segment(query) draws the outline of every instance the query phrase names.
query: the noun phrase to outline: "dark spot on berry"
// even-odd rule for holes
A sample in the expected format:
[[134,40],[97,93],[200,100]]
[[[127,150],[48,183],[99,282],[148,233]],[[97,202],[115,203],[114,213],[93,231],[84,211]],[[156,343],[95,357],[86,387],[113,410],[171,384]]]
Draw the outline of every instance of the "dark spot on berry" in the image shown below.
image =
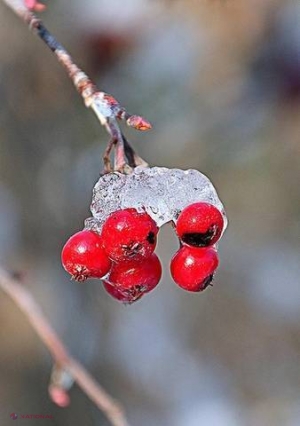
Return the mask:
[[122,293],[124,294],[128,297],[129,296],[131,300],[130,299],[130,303],[132,303],[140,299],[142,296],[144,292],[143,288],[141,286],[137,285],[128,290]]
[[210,285],[212,286],[212,282],[214,278],[214,274],[212,274],[208,276],[201,284],[201,288],[202,292],[204,290]]
[[146,239],[150,244],[155,244],[155,234],[151,231],[150,231]]
[[203,233],[186,233],[182,235],[182,241],[186,244],[191,246],[200,247],[205,247],[209,245],[211,241],[215,236],[217,231],[217,226],[215,225],[211,225],[207,232]]
[[129,258],[134,257],[141,252],[142,246],[141,244],[133,242],[134,243],[132,243],[128,245],[123,245],[121,246],[124,252],[125,256]]
[[86,268],[82,266],[78,266],[76,269],[75,273],[72,275],[71,279],[73,279],[78,282],[82,282],[86,281],[88,277],[89,277],[88,272]]

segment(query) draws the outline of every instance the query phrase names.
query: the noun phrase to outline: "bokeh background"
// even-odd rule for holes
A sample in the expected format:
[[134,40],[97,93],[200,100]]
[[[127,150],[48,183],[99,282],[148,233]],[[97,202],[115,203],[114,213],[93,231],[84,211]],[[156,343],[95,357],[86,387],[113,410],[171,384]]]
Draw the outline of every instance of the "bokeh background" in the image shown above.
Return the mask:
[[[126,128],[126,134],[141,155],[153,165],[198,169],[209,176],[215,185],[228,213],[229,227],[220,244],[221,264],[213,287],[202,294],[188,294],[175,286],[169,276],[168,263],[178,245],[172,230],[166,227],[160,233],[158,252],[164,264],[164,275],[160,287],[130,308],[120,305],[105,293],[100,282],[92,281],[80,285],[70,281],[60,264],[60,251],[66,239],[81,228],[89,212],[92,188],[102,167],[101,158],[108,137],[91,112],[85,109],[80,98],[50,51],[0,2],[0,261],[7,269],[21,274],[24,283],[32,292],[69,349],[125,407],[132,426],[300,426],[300,186],[300,3],[296,0],[156,0],[88,0],[84,1],[50,0],[43,18],[47,26],[70,51],[78,64],[106,91],[113,94],[128,110],[146,116],[153,124],[153,130],[145,135]],[[5,294],[0,295],[0,426],[11,425],[10,412],[52,414],[54,425],[108,426],[108,422],[76,386],[71,390],[72,405],[66,409],[58,408],[48,400],[47,389],[52,360],[23,316]]]

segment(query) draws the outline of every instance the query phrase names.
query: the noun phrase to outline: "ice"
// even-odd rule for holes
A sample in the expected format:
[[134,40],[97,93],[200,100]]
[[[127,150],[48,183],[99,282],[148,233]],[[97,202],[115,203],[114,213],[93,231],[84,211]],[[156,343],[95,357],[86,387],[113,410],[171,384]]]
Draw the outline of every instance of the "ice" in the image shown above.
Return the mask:
[[227,221],[224,208],[211,181],[204,175],[196,170],[171,169],[159,167],[148,168],[142,167],[136,167],[131,174],[127,175],[116,172],[101,176],[94,187],[90,209],[93,217],[86,219],[85,224],[85,228],[94,230],[99,232],[107,217],[114,211],[130,207],[135,208],[140,211],[146,211],[156,222],[159,227],[170,221],[176,222],[179,214],[183,208],[192,203],[202,201],[215,205],[223,213],[226,229]]

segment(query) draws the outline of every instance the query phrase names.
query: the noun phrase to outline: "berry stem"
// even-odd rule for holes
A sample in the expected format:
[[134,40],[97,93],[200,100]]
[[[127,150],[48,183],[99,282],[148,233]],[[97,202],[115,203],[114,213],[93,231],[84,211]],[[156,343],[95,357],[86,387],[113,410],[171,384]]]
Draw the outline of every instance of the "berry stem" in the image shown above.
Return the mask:
[[108,144],[103,157],[104,165],[104,173],[111,172],[110,154],[113,148],[115,149],[115,159],[114,170],[124,173],[130,173],[133,167],[140,165],[147,166],[147,163],[137,155],[131,147],[128,141],[125,142],[117,120],[121,120],[125,121],[127,125],[141,131],[150,130],[152,125],[144,118],[140,116],[130,114],[123,108],[115,98],[104,92],[98,91],[95,85],[90,79],[75,63],[70,55],[67,51],[48,30],[40,19],[26,7],[23,0],[3,0],[3,2],[19,16],[28,26],[31,31],[41,38],[42,41],[49,47],[63,67],[79,93],[83,99],[85,106],[93,110],[101,124],[105,127],[111,138]]
[[[39,337],[48,349],[55,363],[61,370],[67,372],[71,381],[72,377],[78,385],[95,404],[106,416],[110,421],[111,425],[116,426],[129,426],[122,410],[119,405],[95,380],[86,370],[85,368],[70,355],[62,342],[50,324],[32,295],[17,279],[13,278],[4,270],[0,267],[0,287],[13,301],[25,315]],[[49,386],[53,385],[53,378]]]

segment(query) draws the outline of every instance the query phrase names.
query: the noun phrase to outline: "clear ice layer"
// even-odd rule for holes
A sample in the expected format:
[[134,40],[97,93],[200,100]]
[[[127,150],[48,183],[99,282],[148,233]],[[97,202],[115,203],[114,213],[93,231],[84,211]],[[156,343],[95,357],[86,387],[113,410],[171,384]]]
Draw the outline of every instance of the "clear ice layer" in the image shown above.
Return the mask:
[[225,225],[224,231],[227,225],[226,215],[223,206],[211,181],[204,175],[196,170],[171,169],[160,167],[147,168],[143,167],[136,167],[131,174],[127,175],[115,172],[101,176],[94,187],[90,209],[93,217],[86,219],[85,224],[85,228],[99,232],[107,217],[114,211],[130,207],[135,208],[139,211],[146,211],[156,222],[159,227],[170,221],[176,222],[179,214],[184,207],[196,202],[207,202],[217,207],[223,213]]

